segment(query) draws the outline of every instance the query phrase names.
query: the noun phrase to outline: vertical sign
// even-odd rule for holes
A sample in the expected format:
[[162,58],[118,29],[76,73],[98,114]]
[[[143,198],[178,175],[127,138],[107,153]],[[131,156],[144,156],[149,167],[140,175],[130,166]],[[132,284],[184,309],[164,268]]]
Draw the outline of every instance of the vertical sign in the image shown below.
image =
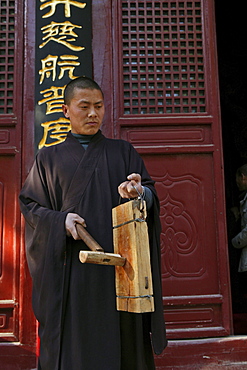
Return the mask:
[[84,1],[66,0],[36,0],[36,48],[35,77],[35,147],[39,149],[43,147],[53,145],[62,142],[70,128],[69,120],[64,117],[62,110],[64,88],[69,81],[81,75],[92,77],[92,47],[91,43],[92,25],[92,11],[91,0]]

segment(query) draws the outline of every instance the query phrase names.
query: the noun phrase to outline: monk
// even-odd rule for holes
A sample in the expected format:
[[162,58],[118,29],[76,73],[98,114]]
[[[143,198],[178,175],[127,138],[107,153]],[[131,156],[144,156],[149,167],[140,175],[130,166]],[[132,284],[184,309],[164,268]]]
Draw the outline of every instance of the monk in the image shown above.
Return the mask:
[[[26,221],[26,253],[33,284],[33,311],[39,323],[40,351],[37,369],[48,370],[148,370],[155,369],[153,352],[160,355],[166,345],[165,328],[163,314],[160,268],[160,237],[159,204],[154,185],[141,158],[134,148],[127,141],[105,138],[100,129],[104,115],[104,99],[102,90],[96,82],[86,77],[80,77],[71,81],[65,88],[63,110],[65,117],[70,118],[71,130],[63,143],[43,148],[38,153],[32,168],[20,193],[20,207]],[[77,233],[76,224],[82,224],[106,252],[113,253],[112,208],[118,205],[120,196],[123,202],[136,197],[142,193],[148,204],[148,224],[155,305],[155,312],[142,314],[116,311],[116,303],[114,266],[83,264],[79,261],[79,250],[89,250]]]

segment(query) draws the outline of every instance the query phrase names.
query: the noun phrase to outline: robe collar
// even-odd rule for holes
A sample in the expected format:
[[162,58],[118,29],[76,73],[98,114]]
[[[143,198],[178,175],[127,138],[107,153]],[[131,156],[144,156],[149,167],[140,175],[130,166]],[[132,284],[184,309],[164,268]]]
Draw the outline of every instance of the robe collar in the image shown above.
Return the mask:
[[97,134],[93,137],[88,146],[87,151],[83,148],[77,139],[69,132],[66,139],[64,143],[64,148],[63,155],[72,156],[75,160],[77,164],[76,168],[71,180],[65,199],[63,200],[63,204],[62,211],[65,211],[74,206],[79,204],[80,200],[83,196],[88,184],[92,177],[97,166],[98,161],[104,149],[105,143],[105,138],[99,129]]

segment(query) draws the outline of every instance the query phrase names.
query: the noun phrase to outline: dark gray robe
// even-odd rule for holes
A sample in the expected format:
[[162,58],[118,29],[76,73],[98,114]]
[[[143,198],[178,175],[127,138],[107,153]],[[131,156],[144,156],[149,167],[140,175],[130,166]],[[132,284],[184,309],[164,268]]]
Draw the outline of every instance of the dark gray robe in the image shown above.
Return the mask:
[[[26,220],[26,251],[28,263],[33,282],[33,309],[39,324],[40,347],[39,368],[45,370],[141,370],[153,368],[153,363],[149,332],[151,332],[153,349],[158,355],[165,348],[166,344],[161,295],[159,238],[160,237],[159,204],[154,187],[154,183],[149,176],[142,160],[133,147],[127,141],[108,139],[99,131],[93,138],[86,151],[70,133],[65,141],[61,144],[41,149],[20,194],[20,202],[21,210]],[[65,219],[68,212],[77,213],[86,220],[88,231],[106,252],[113,252],[112,227],[111,211],[119,202],[118,185],[134,172],[142,175],[142,184],[150,188],[154,195],[154,203],[150,211],[148,220],[155,301],[155,313],[149,314],[120,313],[116,309],[114,267],[79,263],[79,250],[87,248],[82,241],[76,241],[71,237],[66,237]]]

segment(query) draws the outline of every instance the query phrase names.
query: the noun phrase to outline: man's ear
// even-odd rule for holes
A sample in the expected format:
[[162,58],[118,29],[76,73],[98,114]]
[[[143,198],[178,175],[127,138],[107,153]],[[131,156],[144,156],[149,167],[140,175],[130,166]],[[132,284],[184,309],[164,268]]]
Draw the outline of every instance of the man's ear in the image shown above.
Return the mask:
[[68,118],[69,118],[69,109],[67,105],[65,104],[63,104],[62,107],[63,112],[65,117]]

